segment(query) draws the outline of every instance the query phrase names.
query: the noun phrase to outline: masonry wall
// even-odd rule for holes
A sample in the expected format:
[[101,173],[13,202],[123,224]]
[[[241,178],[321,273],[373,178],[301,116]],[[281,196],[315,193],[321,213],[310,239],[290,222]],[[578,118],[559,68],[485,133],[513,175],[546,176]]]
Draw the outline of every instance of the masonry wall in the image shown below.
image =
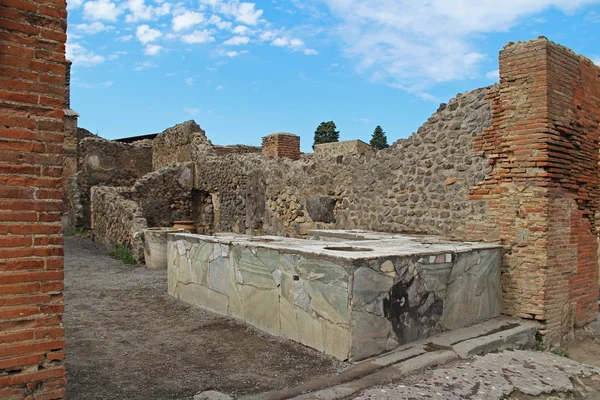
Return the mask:
[[152,146],[147,142],[127,144],[108,140],[95,136],[82,138],[78,143],[78,172],[67,181],[67,205],[75,229],[90,229],[90,189],[94,186],[131,186],[140,178],[152,171]]
[[97,186],[91,188],[91,224],[93,239],[110,248],[116,245],[130,247],[138,259],[143,261],[143,245],[140,234],[142,230],[148,227],[171,227],[176,220],[192,220],[192,197],[193,167],[192,163],[171,165],[158,171],[146,175],[140,179],[131,187],[119,187]]
[[205,132],[192,120],[190,120],[167,129],[154,138],[153,143],[153,151],[152,158],[153,170],[157,171],[171,164],[189,162],[191,159],[190,150],[193,142],[195,141],[202,145],[211,145],[205,135]]
[[360,154],[375,153],[377,150],[368,144],[363,142],[359,140],[350,140],[348,141],[326,143],[314,145],[314,151],[315,155],[323,155],[327,156],[338,155],[345,155]]
[[600,101],[600,69],[588,60],[563,47],[541,38],[535,41],[507,45],[500,54],[500,86],[488,96],[493,102],[493,126],[475,140],[474,150],[488,153],[492,170],[485,180],[471,189],[470,200],[487,202],[489,213],[485,223],[472,226],[473,237],[501,240],[508,249],[504,261],[503,281],[504,301],[503,309],[506,314],[545,321],[546,341],[555,342],[568,338],[573,328],[591,321],[598,314],[598,269],[595,213],[598,207],[599,183],[598,168]]
[[50,399],[63,398],[65,385],[63,311],[63,248],[61,224],[62,196],[61,188],[65,74],[66,2],[6,0],[0,3],[0,273],[0,399],[23,398]]
[[272,159],[258,155],[235,155],[220,157],[206,150],[206,145],[192,146],[191,157],[196,165],[196,188],[211,197],[215,223],[214,230],[250,233],[265,233],[288,236],[304,236],[310,229],[321,228],[368,229],[378,231],[407,232],[441,234],[458,238],[465,238],[467,221],[481,221],[486,218],[487,206],[485,202],[468,201],[469,187],[482,180],[491,169],[484,152],[474,153],[472,139],[480,135],[491,122],[491,101],[486,96],[489,89],[485,88],[459,95],[444,105],[411,137],[375,154],[315,157],[307,154],[297,161],[281,158]]

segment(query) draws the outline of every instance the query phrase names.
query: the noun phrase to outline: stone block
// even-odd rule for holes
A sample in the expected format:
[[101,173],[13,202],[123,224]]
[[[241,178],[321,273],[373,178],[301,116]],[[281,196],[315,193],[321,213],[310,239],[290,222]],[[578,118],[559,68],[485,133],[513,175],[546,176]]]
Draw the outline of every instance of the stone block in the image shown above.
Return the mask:
[[334,212],[336,201],[334,198],[326,196],[320,196],[316,197],[308,197],[306,200],[306,209],[311,219],[315,222],[319,222],[330,223],[335,222],[335,217]]
[[244,285],[250,285],[262,289],[273,289],[277,287],[272,275],[272,271],[266,266],[260,258],[255,255],[248,249],[244,249],[241,253],[241,257],[237,261],[234,259],[237,265],[237,267],[241,273]]
[[288,300],[284,297],[280,297],[280,332],[282,336],[295,341],[299,341],[298,325],[297,318],[296,310]]
[[391,325],[387,319],[364,312],[353,312],[352,321],[351,360],[357,360],[385,352],[387,345],[387,338],[391,330]]
[[313,348],[319,351],[324,351],[323,328],[321,322],[302,310],[297,310],[298,331],[300,343]]
[[310,299],[310,306],[313,311],[323,318],[336,323],[347,323],[349,318],[348,311],[348,290],[343,287],[325,284],[318,281],[305,281],[303,286]]
[[472,255],[467,256],[469,260],[478,260],[478,264],[471,265],[469,269],[462,269],[463,262],[461,265],[462,275],[455,274],[453,269],[447,288],[441,324],[447,329],[454,329],[471,325],[500,315],[502,294],[500,274],[500,269],[502,254],[502,250],[481,250],[477,252],[477,258]]
[[352,298],[351,302],[353,309],[360,310],[364,310],[367,305],[388,292],[394,283],[393,278],[387,275],[383,275],[372,269],[367,267],[359,267],[354,274],[354,278]]
[[339,360],[343,361],[348,359],[350,354],[350,350],[351,334],[349,325],[345,328],[335,324],[330,323],[326,321],[321,321],[323,328],[323,339],[324,351],[325,353],[333,356]]
[[279,318],[280,314],[279,305],[279,292],[278,288],[269,290],[257,289],[256,287],[244,284],[239,286],[240,297],[246,322],[273,335],[279,335],[280,322]]
[[228,297],[220,293],[211,290],[203,286],[192,283],[186,285],[180,284],[177,289],[178,293],[180,299],[197,306],[223,315],[227,315],[228,309]]
[[230,262],[229,258],[223,257],[219,257],[210,262],[209,267],[209,288],[225,295],[228,295],[230,276]]

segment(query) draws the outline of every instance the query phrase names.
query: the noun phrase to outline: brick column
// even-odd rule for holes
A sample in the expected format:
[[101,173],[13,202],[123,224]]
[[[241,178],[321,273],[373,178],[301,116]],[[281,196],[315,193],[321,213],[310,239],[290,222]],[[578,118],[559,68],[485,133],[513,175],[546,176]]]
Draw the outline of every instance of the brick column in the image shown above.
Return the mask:
[[65,1],[3,0],[0,4],[0,399],[55,399],[64,397],[65,373],[64,365],[63,294],[63,244],[61,225],[62,193],[61,189],[63,126],[65,99],[65,72],[66,6]]
[[474,237],[501,240],[506,246],[502,278],[503,290],[503,310],[506,314],[543,321],[548,342],[555,342],[566,339],[575,324],[579,326],[591,321],[598,314],[598,268],[595,214],[598,209],[598,198],[600,193],[598,169],[600,102],[600,70],[591,61],[541,37],[534,41],[507,45],[500,53],[500,85],[492,90],[489,95],[493,102],[493,125],[474,141],[474,151],[486,151],[494,169],[483,182],[471,189],[470,200],[486,201],[488,206],[488,222],[471,226]]
[[289,133],[275,133],[270,135],[269,135],[262,138],[262,154],[267,157],[276,158],[289,158],[293,160],[297,160],[301,158],[300,145],[300,137]]

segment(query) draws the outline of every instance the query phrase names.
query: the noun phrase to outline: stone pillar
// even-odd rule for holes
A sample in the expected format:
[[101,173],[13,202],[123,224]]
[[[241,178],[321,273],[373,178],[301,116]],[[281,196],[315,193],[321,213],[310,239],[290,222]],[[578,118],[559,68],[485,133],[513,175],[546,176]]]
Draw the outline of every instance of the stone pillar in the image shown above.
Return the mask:
[[501,240],[507,249],[503,264],[503,313],[545,322],[544,333],[548,342],[557,342],[566,339],[574,326],[580,326],[591,321],[598,313],[598,267],[595,214],[598,209],[600,190],[599,171],[600,69],[589,60],[543,38],[525,43],[510,43],[500,52],[500,85],[489,92],[494,105],[492,126],[474,140],[474,150],[486,152],[493,167],[486,179],[470,190],[470,201],[486,201],[488,209],[488,222],[470,227],[475,238]]
[[270,135],[269,135],[262,138],[262,154],[267,157],[274,158],[288,158],[294,160],[299,160],[301,155],[300,148],[300,137],[289,133],[275,133]]

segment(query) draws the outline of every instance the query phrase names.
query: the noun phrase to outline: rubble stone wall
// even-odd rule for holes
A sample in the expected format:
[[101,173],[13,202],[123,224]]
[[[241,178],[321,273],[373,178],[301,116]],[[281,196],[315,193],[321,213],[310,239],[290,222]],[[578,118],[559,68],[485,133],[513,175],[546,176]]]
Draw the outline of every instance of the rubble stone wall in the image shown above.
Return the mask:
[[189,162],[191,159],[190,150],[195,137],[199,137],[203,145],[211,145],[210,141],[206,138],[204,130],[192,120],[191,120],[167,129],[153,139],[153,145],[152,162],[153,170],[157,171],[171,164]]
[[[215,208],[215,230],[245,233],[264,233],[288,236],[302,236],[309,230],[317,228],[368,229],[378,231],[408,232],[438,234],[461,238],[466,235],[466,225],[468,221],[484,220],[487,210],[485,202],[469,202],[468,197],[469,187],[484,179],[490,168],[485,153],[474,153],[472,140],[491,124],[491,101],[485,96],[489,89],[485,88],[460,95],[445,104],[412,136],[374,154],[321,157],[306,155],[301,160],[273,159],[252,154],[221,157],[207,151],[204,143],[194,147],[190,155],[196,166],[196,188],[211,194]],[[307,204],[321,203],[334,218],[324,219],[321,212],[310,214],[307,210]]]
[[346,141],[318,144],[314,146],[314,151],[315,155],[325,156],[344,155],[375,153],[377,150],[368,144],[360,140],[350,140]]
[[92,232],[94,239],[110,248],[115,245],[126,246],[132,249],[138,260],[143,260],[143,248],[140,234],[142,229],[149,227],[169,227],[177,220],[190,220],[192,216],[191,206],[192,200],[193,167],[192,163],[171,165],[159,171],[148,174],[139,180],[131,187],[116,187],[96,186],[91,188],[91,207]]
[[68,200],[73,203],[69,207],[73,210],[76,229],[90,229],[90,189],[94,186],[131,186],[141,177],[152,171],[152,147],[146,143],[138,144],[128,144],[116,142],[94,136],[84,138],[79,141],[79,160],[78,171],[71,179],[68,190]]

